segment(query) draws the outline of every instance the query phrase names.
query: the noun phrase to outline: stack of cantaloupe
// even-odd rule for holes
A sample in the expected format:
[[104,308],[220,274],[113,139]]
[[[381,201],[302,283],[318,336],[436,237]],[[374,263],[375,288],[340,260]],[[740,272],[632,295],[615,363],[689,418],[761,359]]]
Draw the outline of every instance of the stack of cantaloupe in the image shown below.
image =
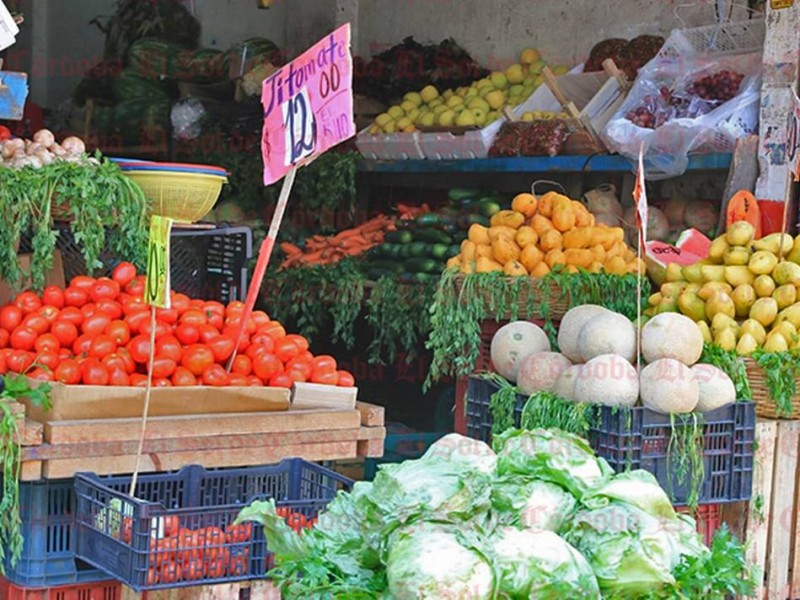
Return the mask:
[[563,269],[573,274],[583,270],[594,273],[605,272],[612,274],[645,273],[645,265],[626,244],[623,229],[595,223],[595,218],[582,203],[555,192],[550,192],[539,197],[526,193],[517,195],[513,200],[511,210],[503,210],[492,216],[489,228],[476,223],[470,227],[467,240],[462,243],[460,254],[447,262],[449,268],[457,268],[464,274],[495,272],[502,272],[509,276],[523,276],[542,277],[554,270]]
[[565,400],[614,406],[634,406],[640,401],[647,408],[660,413],[708,412],[736,401],[735,387],[728,375],[712,365],[697,364],[703,349],[702,336],[692,320],[676,313],[661,314],[647,322],[641,332],[642,369],[637,374],[637,329],[628,318],[596,305],[582,305],[568,311],[561,323],[558,335],[559,352],[553,352],[546,334],[534,323],[519,321],[510,323],[499,330],[491,342],[492,364],[498,373],[516,385],[522,394],[527,395],[542,391],[552,392]]

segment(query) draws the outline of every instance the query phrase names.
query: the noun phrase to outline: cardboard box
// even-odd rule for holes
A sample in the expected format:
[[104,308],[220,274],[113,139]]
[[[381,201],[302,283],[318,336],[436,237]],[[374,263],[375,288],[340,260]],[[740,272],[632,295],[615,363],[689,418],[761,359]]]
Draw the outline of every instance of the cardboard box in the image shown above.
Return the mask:
[[[65,286],[65,278],[62,257],[60,252],[56,250],[53,255],[53,265],[50,271],[45,275],[45,286],[55,285],[64,288]],[[8,304],[19,292],[30,287],[30,280],[21,281],[17,288],[19,289],[13,290],[6,281],[0,280],[0,305]],[[19,264],[24,273],[28,273],[30,268],[31,254],[22,254],[18,256]]]

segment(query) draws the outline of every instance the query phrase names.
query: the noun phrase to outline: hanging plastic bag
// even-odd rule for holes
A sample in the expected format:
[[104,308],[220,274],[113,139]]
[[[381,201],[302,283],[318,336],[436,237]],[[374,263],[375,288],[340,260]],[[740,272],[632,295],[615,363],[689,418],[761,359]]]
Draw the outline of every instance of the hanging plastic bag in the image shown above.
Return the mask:
[[690,154],[715,153],[731,153],[738,138],[757,132],[761,83],[761,54],[704,55],[689,52],[676,56],[663,52],[641,69],[629,96],[605,128],[603,137],[610,150],[620,153],[633,161],[637,160],[640,147],[644,145],[648,179],[655,180],[678,176],[687,170]]

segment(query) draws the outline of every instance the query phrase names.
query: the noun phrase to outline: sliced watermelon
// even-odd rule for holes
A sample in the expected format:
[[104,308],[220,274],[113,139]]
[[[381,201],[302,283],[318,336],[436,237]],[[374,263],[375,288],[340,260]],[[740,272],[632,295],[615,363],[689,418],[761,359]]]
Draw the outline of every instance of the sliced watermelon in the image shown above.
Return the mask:
[[671,263],[676,263],[682,266],[688,266],[706,258],[712,241],[696,229],[688,229],[681,233],[674,246],[660,241],[647,241],[645,260],[648,274],[659,286],[664,282],[667,265]]

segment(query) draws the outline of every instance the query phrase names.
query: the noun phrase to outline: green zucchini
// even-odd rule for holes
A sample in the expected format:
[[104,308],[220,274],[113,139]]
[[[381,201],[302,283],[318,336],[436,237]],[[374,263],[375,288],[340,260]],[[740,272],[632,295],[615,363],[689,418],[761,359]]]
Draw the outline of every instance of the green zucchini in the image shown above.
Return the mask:
[[448,247],[447,256],[447,258],[450,258],[456,256],[460,254],[460,245],[455,244]]
[[452,188],[448,193],[448,197],[452,202],[459,203],[466,199],[470,199],[478,196],[481,192],[477,190],[458,188]]
[[452,237],[442,231],[434,229],[421,229],[413,233],[414,241],[418,241],[433,244],[448,244],[452,243]]
[[440,221],[440,215],[433,213],[427,213],[419,216],[415,219],[415,225],[422,227],[431,227],[439,225]]
[[430,258],[413,258],[405,261],[404,265],[406,270],[413,273],[433,273],[439,271],[442,266],[440,262]]
[[368,263],[369,268],[373,269],[377,269],[394,272],[395,273],[402,273],[404,270],[404,264],[401,262],[392,261],[388,260],[375,260]]
[[479,204],[478,213],[486,217],[491,217],[502,209],[501,204],[494,200],[490,199],[483,199]]
[[443,244],[435,244],[431,246],[431,251],[430,255],[434,258],[442,260],[449,258],[448,254],[450,246]]
[[404,244],[409,243],[413,240],[414,236],[409,230],[405,230],[403,231],[391,231],[386,233],[384,237],[385,242],[396,244]]
[[428,245],[424,242],[413,242],[410,246],[410,258],[414,258],[425,257],[428,249]]

